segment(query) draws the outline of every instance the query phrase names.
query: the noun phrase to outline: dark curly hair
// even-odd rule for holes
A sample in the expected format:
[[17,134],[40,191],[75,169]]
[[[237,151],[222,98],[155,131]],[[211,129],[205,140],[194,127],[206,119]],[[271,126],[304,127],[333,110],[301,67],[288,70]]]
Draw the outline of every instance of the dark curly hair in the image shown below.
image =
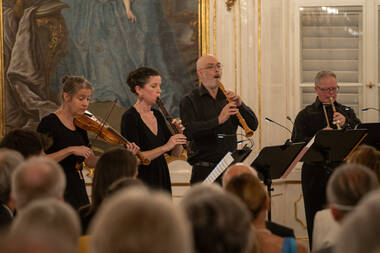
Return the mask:
[[150,77],[155,76],[160,76],[159,72],[151,68],[147,67],[141,67],[139,68],[134,70],[129,73],[127,77],[126,81],[132,92],[136,94],[136,86],[143,88],[147,82],[148,82]]

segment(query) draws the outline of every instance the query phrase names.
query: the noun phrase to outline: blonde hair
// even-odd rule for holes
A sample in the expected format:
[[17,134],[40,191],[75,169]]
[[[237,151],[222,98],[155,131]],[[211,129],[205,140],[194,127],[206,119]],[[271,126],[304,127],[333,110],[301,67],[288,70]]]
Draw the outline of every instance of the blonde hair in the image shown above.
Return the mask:
[[267,199],[267,194],[263,186],[258,178],[248,173],[243,173],[245,174],[238,175],[232,178],[228,184],[227,184],[225,190],[235,195],[243,201],[246,205],[250,211],[252,216],[252,221],[256,219],[264,206]]
[[380,181],[380,152],[378,151],[374,148],[370,146],[366,145],[361,145],[352,153],[347,162],[348,163],[354,163],[363,165],[367,167],[373,171],[376,175],[379,181]]

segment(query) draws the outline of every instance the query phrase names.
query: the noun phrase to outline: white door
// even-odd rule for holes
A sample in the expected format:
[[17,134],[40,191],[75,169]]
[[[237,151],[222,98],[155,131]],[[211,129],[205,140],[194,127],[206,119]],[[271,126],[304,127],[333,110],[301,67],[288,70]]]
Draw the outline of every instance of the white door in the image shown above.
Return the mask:
[[[335,0],[325,1],[295,0],[295,34],[299,39],[295,41],[296,60],[295,77],[300,99],[296,107],[300,109],[309,104],[313,103],[315,99],[314,87],[314,75],[321,70],[330,70],[336,73],[340,88],[338,98],[339,102],[351,107],[363,122],[375,122],[379,120],[379,112],[374,109],[379,109],[379,69],[378,64],[379,49],[379,26],[380,0],[347,0],[343,1]],[[363,112],[363,108],[374,108]]]

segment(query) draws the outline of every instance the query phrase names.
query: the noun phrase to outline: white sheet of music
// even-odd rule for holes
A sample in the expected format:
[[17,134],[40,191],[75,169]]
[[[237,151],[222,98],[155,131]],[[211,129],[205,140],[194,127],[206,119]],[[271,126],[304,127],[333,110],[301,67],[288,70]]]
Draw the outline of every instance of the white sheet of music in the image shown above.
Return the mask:
[[231,152],[228,152],[221,160],[207,177],[203,182],[204,183],[213,183],[225,170],[234,160],[234,159]]

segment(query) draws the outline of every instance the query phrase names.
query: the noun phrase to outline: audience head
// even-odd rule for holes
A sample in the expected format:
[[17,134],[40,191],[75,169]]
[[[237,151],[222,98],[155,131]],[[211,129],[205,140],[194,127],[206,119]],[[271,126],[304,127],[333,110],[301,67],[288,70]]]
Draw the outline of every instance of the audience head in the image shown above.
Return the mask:
[[96,253],[140,252],[149,253],[163,253],[192,252],[192,240],[189,226],[184,216],[179,207],[175,206],[167,195],[163,193],[152,193],[141,187],[136,187],[129,189],[123,190],[112,196],[103,203],[90,227],[90,232],[91,236],[90,247],[91,252]]
[[24,238],[29,238],[40,242],[48,246],[54,246],[57,244],[61,246],[65,245],[66,252],[76,252],[78,248],[79,236],[81,235],[79,217],[73,208],[64,202],[56,199],[49,198],[47,199],[35,200],[18,213],[11,226],[10,235],[15,237]]
[[338,235],[334,249],[334,252],[339,253],[357,253],[364,252],[372,253],[379,252],[380,248],[380,242],[379,238],[380,230],[380,191],[377,190],[370,193],[360,201],[358,205],[343,221],[341,231]]
[[363,165],[367,167],[373,171],[376,175],[379,181],[380,181],[380,152],[378,151],[374,148],[370,146],[366,145],[361,145],[349,156],[348,163],[354,163]]
[[189,190],[181,201],[181,205],[188,217],[193,228],[194,246],[196,252],[234,253],[245,252],[249,252],[252,247],[253,231],[250,222],[250,216],[245,206],[235,197],[224,191],[219,187],[211,185],[198,184]]
[[122,178],[117,180],[111,184],[107,190],[106,195],[109,196],[110,196],[124,189],[126,189],[132,187],[145,187],[144,183],[139,179],[135,178],[132,178],[124,177]]
[[327,198],[334,217],[338,222],[349,212],[354,209],[357,204],[361,199],[364,196],[369,192],[378,188],[379,183],[375,174],[370,169],[358,164],[344,164],[335,169],[334,173],[331,176],[327,185]]
[[[9,207],[11,188],[11,176],[13,172],[19,164],[23,161],[23,157],[20,153],[16,151],[3,148],[1,148],[0,151],[0,204],[3,204],[8,206]],[[13,207],[10,208],[13,209]]]
[[100,157],[96,165],[94,175],[92,189],[92,204],[93,208],[97,209],[107,194],[107,191],[110,185],[117,180],[124,177],[135,178],[137,175],[137,163],[136,156],[126,149],[117,148],[106,152]]
[[235,176],[245,173],[252,174],[252,175],[257,177],[257,173],[256,170],[249,166],[243,163],[236,163],[227,169],[223,176],[222,183],[223,187],[227,187],[226,186],[231,179]]
[[246,173],[233,177],[230,181],[225,187],[226,191],[231,193],[236,196],[243,201],[246,205],[251,214],[252,221],[256,220],[261,212],[266,211],[269,207],[269,199],[266,191],[260,181],[257,177]]
[[130,88],[131,92],[138,94],[136,90],[137,90],[137,86],[138,87],[142,89],[149,81],[151,77],[160,76],[159,72],[151,68],[147,67],[141,67],[135,70],[134,70],[129,73],[126,81],[127,83]]
[[64,190],[66,185],[66,180],[61,166],[56,162],[46,157],[34,157],[23,162],[17,167],[12,176],[12,186],[11,195],[15,203],[16,209],[23,209],[27,204],[33,200],[45,198],[50,198],[63,199]]
[[23,155],[25,159],[34,156],[40,156],[43,151],[44,147],[44,143],[40,134],[34,131],[25,129],[14,129],[9,132],[5,135],[1,141],[0,146],[1,147],[10,149],[15,150],[19,152]]

